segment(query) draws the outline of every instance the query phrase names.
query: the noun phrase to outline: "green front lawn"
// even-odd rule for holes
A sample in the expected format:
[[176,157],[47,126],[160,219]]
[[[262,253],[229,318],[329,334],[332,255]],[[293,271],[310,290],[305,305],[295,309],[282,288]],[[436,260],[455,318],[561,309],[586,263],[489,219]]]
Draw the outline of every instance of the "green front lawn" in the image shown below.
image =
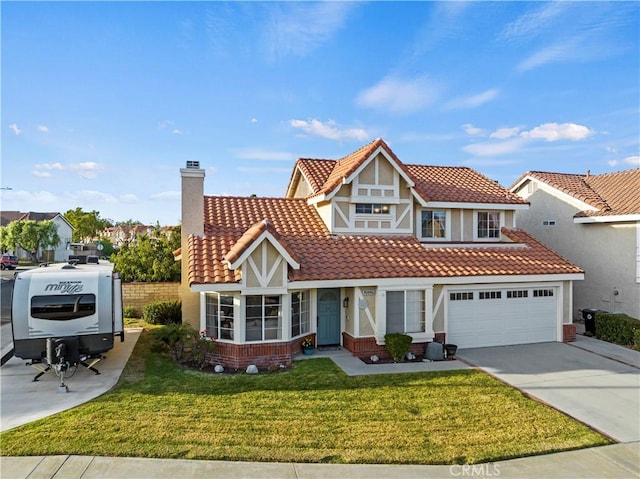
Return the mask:
[[0,434],[1,455],[47,455],[66,454],[259,461],[436,464],[475,463],[608,444],[607,439],[555,410],[536,402],[485,374],[472,370],[445,372],[347,377],[330,359],[316,359],[297,362],[289,372],[255,375],[214,375],[182,369],[154,349],[149,330],[144,330],[118,386],[112,391],[82,406]]

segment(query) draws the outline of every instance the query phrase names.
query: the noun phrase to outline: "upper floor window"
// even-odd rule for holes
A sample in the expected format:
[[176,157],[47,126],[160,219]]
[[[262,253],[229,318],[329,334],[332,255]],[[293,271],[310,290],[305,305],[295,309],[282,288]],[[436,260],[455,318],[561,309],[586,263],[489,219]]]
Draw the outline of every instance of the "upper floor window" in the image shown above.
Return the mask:
[[390,214],[390,206],[387,204],[375,204],[363,203],[359,203],[355,205],[356,209],[356,214]]
[[446,238],[446,211],[430,210],[425,210],[421,212],[421,234],[422,238]]
[[476,231],[478,239],[494,239],[500,237],[500,212],[484,211],[479,211],[477,214],[477,229]]

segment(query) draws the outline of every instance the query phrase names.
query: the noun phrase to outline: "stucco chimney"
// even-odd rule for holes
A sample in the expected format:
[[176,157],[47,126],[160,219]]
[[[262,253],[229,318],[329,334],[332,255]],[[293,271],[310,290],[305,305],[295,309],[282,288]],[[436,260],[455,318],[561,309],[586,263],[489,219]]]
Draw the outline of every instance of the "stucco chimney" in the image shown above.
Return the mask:
[[199,294],[191,292],[188,282],[188,270],[189,266],[187,246],[187,239],[191,234],[204,235],[204,186],[205,170],[200,168],[199,161],[187,161],[186,168],[180,169],[181,179],[181,250],[182,254],[181,269],[182,278],[181,283],[182,316],[183,322],[191,324],[196,330],[200,330],[200,317]]
[[202,235],[204,232],[204,186],[205,170],[200,168],[199,161],[187,161],[186,168],[180,169],[181,179],[181,222],[182,238],[187,238],[190,234]]

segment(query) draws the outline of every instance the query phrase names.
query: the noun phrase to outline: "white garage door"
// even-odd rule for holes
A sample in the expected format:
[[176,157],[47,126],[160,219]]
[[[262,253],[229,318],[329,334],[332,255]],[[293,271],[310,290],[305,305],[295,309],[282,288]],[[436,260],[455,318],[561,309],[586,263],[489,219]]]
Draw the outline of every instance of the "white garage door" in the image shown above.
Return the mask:
[[516,288],[512,286],[478,290],[450,291],[448,297],[448,309],[447,342],[455,344],[460,348],[481,347],[556,341],[557,331],[557,288]]

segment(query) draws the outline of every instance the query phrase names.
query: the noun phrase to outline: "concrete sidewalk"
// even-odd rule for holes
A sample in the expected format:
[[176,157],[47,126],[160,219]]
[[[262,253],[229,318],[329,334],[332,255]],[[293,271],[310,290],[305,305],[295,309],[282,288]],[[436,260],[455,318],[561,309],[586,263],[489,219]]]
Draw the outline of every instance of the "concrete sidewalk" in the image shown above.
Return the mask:
[[278,463],[263,463],[133,458],[120,458],[89,456],[58,456],[0,457],[0,474],[2,478],[21,479],[130,479],[134,478],[175,479],[205,478],[210,479],[260,478],[271,479],[320,479],[348,477],[354,479],[398,478],[413,479],[475,477],[482,478],[534,478],[561,479],[570,478],[593,479],[627,479],[640,477],[640,443],[627,443],[588,449],[473,465],[353,465]]

